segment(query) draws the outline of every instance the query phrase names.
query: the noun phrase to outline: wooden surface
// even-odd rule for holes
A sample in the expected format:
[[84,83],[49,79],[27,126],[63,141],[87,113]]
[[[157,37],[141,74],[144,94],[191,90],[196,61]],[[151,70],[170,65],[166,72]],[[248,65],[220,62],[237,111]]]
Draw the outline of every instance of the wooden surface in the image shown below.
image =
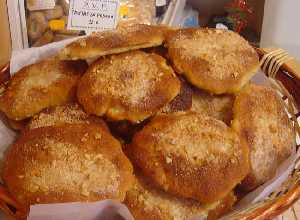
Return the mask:
[[7,63],[9,61],[11,52],[11,45],[9,27],[8,18],[7,13],[6,0],[0,0],[0,19],[1,23],[0,28],[0,52],[0,67],[1,67]]

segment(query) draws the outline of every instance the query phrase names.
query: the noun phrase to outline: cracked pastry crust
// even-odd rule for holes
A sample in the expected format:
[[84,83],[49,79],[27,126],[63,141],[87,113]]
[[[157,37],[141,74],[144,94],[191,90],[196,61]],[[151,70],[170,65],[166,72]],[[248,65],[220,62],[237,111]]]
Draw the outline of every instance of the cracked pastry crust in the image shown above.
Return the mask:
[[81,124],[100,123],[104,126],[107,126],[106,125],[103,120],[95,116],[91,116],[84,112],[82,108],[76,103],[67,103],[69,104],[61,105],[57,106],[48,108],[37,114],[32,117],[26,128],[29,129],[33,129],[42,127],[53,126],[58,126],[66,124]]
[[296,144],[295,131],[292,123],[287,114],[282,100],[272,88],[251,84],[240,91],[236,98],[233,111],[234,117],[232,125],[233,129],[238,133],[243,143],[249,147],[250,151],[250,158],[251,170],[249,174],[242,183],[241,187],[246,190],[251,190],[270,179],[275,175],[276,170],[280,164],[290,156],[295,150]]
[[123,153],[119,142],[108,132],[106,128],[98,124],[77,124],[75,125],[66,125],[54,127],[44,127],[26,131],[22,133],[19,139],[12,145],[7,154],[4,162],[3,179],[10,192],[26,211],[31,204],[48,203],[73,202],[79,201],[86,202],[98,201],[105,199],[112,199],[118,201],[123,201],[127,190],[133,185],[133,169],[131,163]]
[[10,119],[19,121],[30,117],[48,107],[62,104],[70,101],[75,98],[77,83],[81,75],[85,72],[87,65],[85,61],[61,61],[55,58],[51,58],[25,67],[12,76],[3,95],[0,96],[0,110],[4,112]]
[[140,24],[135,24],[135,25],[120,27],[115,30],[110,31],[98,32],[92,34],[84,38],[82,38],[68,45],[61,51],[59,55],[61,59],[73,60],[82,59],[86,59],[95,58],[106,55],[116,54],[133,50],[158,46],[163,44],[166,35],[171,30],[167,27],[163,26],[159,26]]
[[153,115],[174,98],[176,97],[180,90],[180,81],[178,80],[171,67],[166,64],[166,60],[158,55],[154,54],[150,54],[140,51],[133,51],[117,55],[113,55],[106,58],[100,59],[94,63],[90,67],[81,79],[78,86],[77,96],[79,102],[83,107],[87,113],[102,116],[104,115],[110,119],[115,121],[128,120],[135,123],[139,122]]
[[256,72],[259,67],[259,59],[255,50],[250,46],[248,42],[236,33],[231,31],[223,30],[195,28],[188,28],[175,31],[168,35],[167,44],[169,55],[177,72],[184,75],[190,83],[199,88],[216,94],[231,93],[236,93],[243,87]]
[[219,201],[215,202],[211,204],[203,204],[195,200],[181,198],[167,193],[161,190],[156,188],[151,182],[151,181],[140,174],[137,174],[134,186],[127,192],[126,197],[124,202],[136,220],[185,220],[203,217],[201,218],[206,219],[212,220],[217,219],[221,216],[230,211],[236,201],[236,198],[233,192],[231,192],[223,199]]
[[156,116],[140,131],[136,133],[131,144],[127,148],[128,155],[137,166],[140,167],[143,173],[154,181],[156,185],[168,192],[178,196],[195,199],[203,203],[209,203],[220,200],[225,196],[247,175],[249,170],[248,151],[247,146],[241,145],[238,135],[231,129],[222,122],[213,118],[200,114],[192,112],[186,113],[175,113],[167,115]]

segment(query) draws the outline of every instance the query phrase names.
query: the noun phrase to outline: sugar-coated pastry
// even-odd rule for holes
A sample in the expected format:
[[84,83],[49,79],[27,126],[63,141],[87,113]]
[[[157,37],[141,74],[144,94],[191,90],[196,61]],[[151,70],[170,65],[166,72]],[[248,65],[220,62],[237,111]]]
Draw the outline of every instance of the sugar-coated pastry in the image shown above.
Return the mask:
[[37,114],[33,116],[27,126],[28,129],[33,129],[42,127],[53,126],[58,126],[66,124],[83,124],[98,123],[102,123],[105,127],[103,120],[97,117],[88,115],[88,114],[84,112],[82,108],[76,103],[69,103],[67,104],[61,105],[48,108]]
[[188,28],[175,31],[168,35],[167,44],[169,55],[175,67],[177,72],[184,75],[190,83],[197,87],[211,92],[216,94],[231,93],[236,93],[244,86],[257,71],[259,67],[259,60],[256,51],[252,48],[248,42],[236,33],[232,31],[202,28]]
[[140,51],[132,51],[117,55],[113,55],[106,58],[101,58],[91,65],[79,82],[77,94],[78,100],[87,113],[102,116],[104,115],[110,119],[115,121],[128,120],[135,123],[142,121],[158,112],[164,106],[177,96],[180,90],[180,81],[178,80],[171,67],[167,65],[166,60],[158,55],[154,54],[150,54]]
[[73,42],[65,47],[60,53],[61,59],[69,59],[73,60],[78,59],[84,59],[93,58],[106,55],[113,54],[117,54],[123,52],[144,48],[152,47],[161,45],[164,42],[166,33],[170,30],[166,27],[162,26],[153,26],[141,24],[134,24],[136,25],[118,27],[120,28],[114,30],[99,32],[94,33],[86,37]]
[[128,155],[137,166],[142,170],[143,174],[151,179],[158,186],[168,192],[178,196],[195,199],[203,203],[209,203],[217,201],[225,197],[249,172],[249,154],[247,146],[242,145],[238,136],[235,132],[224,123],[208,116],[192,112],[186,113],[178,113],[156,116],[140,131],[135,134],[131,144],[127,148]]
[[86,61],[61,61],[55,58],[51,58],[25,67],[20,70],[14,75],[12,77],[8,84],[6,89],[0,97],[0,110],[4,112],[10,119],[17,120],[22,120],[31,117],[35,114],[48,107],[63,104],[70,101],[75,98],[75,94],[78,80],[85,71],[87,67]]
[[223,199],[219,201],[215,202],[211,204],[203,204],[195,200],[181,198],[167,193],[163,191],[156,188],[151,182],[151,181],[140,174],[137,174],[134,186],[127,192],[126,197],[124,202],[136,220],[187,220],[196,218],[199,219],[202,217],[204,219],[215,220],[230,211],[232,207],[236,201],[236,198],[233,192],[231,192]]
[[21,205],[23,210],[28,210],[29,206],[35,204],[40,204],[83,201],[81,202],[90,202],[108,199],[112,199],[118,201],[123,201],[127,190],[130,189],[133,183],[132,165],[122,151],[120,143],[107,131],[107,128],[100,124],[76,124],[51,127],[43,127],[25,131],[9,149],[4,162],[3,179],[9,191],[16,201]]
[[296,143],[295,132],[292,122],[289,118],[285,110],[284,103],[278,95],[272,88],[251,84],[246,87],[238,94],[234,103],[234,110],[233,108],[234,117],[232,125],[233,128],[239,135],[243,144],[248,146],[250,150],[250,160],[251,170],[249,174],[242,183],[242,188],[246,190],[251,190],[273,177],[279,165],[292,154],[295,150]]

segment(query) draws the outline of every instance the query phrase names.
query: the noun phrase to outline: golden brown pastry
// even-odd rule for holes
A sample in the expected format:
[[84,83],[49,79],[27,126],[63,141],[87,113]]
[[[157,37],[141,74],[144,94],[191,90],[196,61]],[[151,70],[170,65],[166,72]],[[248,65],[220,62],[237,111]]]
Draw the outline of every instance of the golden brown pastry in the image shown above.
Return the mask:
[[127,192],[126,197],[124,202],[136,220],[179,220],[192,219],[196,217],[198,219],[202,218],[210,220],[216,220],[231,210],[233,206],[236,201],[236,198],[233,192],[231,192],[223,199],[214,203],[204,205],[195,200],[190,199],[186,199],[174,196],[156,188],[150,181],[139,173],[136,177],[134,186]]
[[207,115],[222,121],[229,125],[232,119],[232,111],[234,99],[235,98],[231,95],[213,95],[206,92],[205,91],[194,88],[192,93],[192,105],[191,110],[200,113]]
[[78,86],[77,96],[79,102],[83,107],[87,113],[100,116],[104,115],[110,119],[115,121],[128,120],[135,123],[142,121],[159,111],[165,105],[173,99],[180,92],[180,83],[173,71],[166,63],[165,59],[155,54],[150,54],[140,51],[133,51],[117,55],[113,55],[106,58],[101,58],[94,63],[90,67],[81,79]]
[[22,207],[24,210],[28,210],[29,206],[33,204],[85,201],[89,202],[107,199],[112,199],[118,201],[123,201],[127,190],[131,188],[133,182],[132,165],[122,151],[120,143],[114,138],[111,135],[103,125],[95,124],[78,124],[74,125],[66,125],[54,127],[46,127],[25,131],[9,150],[4,161],[3,179],[11,194]]
[[204,205],[195,200],[176,197],[154,187],[144,176],[138,175],[136,178],[135,185],[127,192],[126,197],[124,202],[128,208],[135,219],[136,220],[185,220],[192,219],[196,217],[201,218],[199,217],[205,218],[208,214],[209,210],[214,209],[218,204],[218,202],[210,205]]
[[73,42],[65,47],[60,53],[60,58],[70,60],[94,58],[97,57],[111,54],[115,54],[132,50],[157,46],[161,45],[164,41],[166,32],[169,30],[167,27],[161,26],[152,26],[140,24],[136,24],[136,25],[120,27],[116,30],[100,32],[94,33],[86,37]]
[[131,143],[127,150],[130,157],[143,172],[145,176],[151,178],[155,183],[166,191],[179,196],[195,199],[203,203],[209,203],[217,201],[225,197],[249,172],[248,150],[247,146],[242,145],[236,133],[234,132],[222,122],[213,118],[200,114],[192,112],[187,113],[175,113],[166,115],[156,116],[142,130],[135,134]]
[[74,97],[78,80],[82,73],[84,73],[87,67],[86,61],[60,61],[54,58],[51,58],[25,67],[20,70],[14,75],[12,77],[3,95],[0,96],[0,110],[4,112],[10,119],[17,120],[22,120],[30,117],[48,107],[62,104],[71,101]]
[[234,117],[232,125],[233,129],[239,134],[244,145],[248,146],[250,150],[250,156],[251,172],[242,183],[242,188],[246,190],[251,190],[273,177],[279,165],[295,151],[296,142],[295,141],[295,132],[292,123],[285,110],[283,102],[281,99],[272,88],[251,84],[243,89],[237,96],[233,107]]
[[232,190],[226,197],[225,197],[220,201],[215,209],[209,211],[208,215],[206,220],[216,220],[223,216],[231,211],[234,205],[237,200],[237,198]]
[[76,103],[68,103],[68,104],[56,106],[48,108],[37,114],[33,116],[29,123],[28,124],[27,129],[31,129],[50,126],[59,126],[65,124],[88,124],[96,122],[104,124],[104,122],[99,118],[92,116],[90,116],[84,112],[82,108]]
[[175,31],[167,37],[167,45],[170,57],[175,67],[177,72],[184,75],[190,83],[199,88],[204,89],[216,94],[231,93],[236,93],[243,87],[256,72],[259,67],[259,61],[257,53],[249,44],[249,43],[236,33],[226,30],[191,28]]

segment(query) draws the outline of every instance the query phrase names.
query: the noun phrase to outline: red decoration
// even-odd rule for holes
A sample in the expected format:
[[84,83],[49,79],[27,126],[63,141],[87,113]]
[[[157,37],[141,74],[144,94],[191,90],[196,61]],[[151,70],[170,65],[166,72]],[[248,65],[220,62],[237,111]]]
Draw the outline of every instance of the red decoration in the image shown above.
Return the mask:
[[253,12],[252,8],[248,5],[246,0],[233,0],[226,5],[225,8],[228,13],[228,19],[233,22],[234,30],[235,31],[239,33],[240,32],[248,25],[248,21],[251,19]]
[[225,9],[238,9],[242,12],[246,12],[247,13],[252,14],[252,10],[248,5],[246,1],[247,0],[234,0],[230,2],[225,6]]

